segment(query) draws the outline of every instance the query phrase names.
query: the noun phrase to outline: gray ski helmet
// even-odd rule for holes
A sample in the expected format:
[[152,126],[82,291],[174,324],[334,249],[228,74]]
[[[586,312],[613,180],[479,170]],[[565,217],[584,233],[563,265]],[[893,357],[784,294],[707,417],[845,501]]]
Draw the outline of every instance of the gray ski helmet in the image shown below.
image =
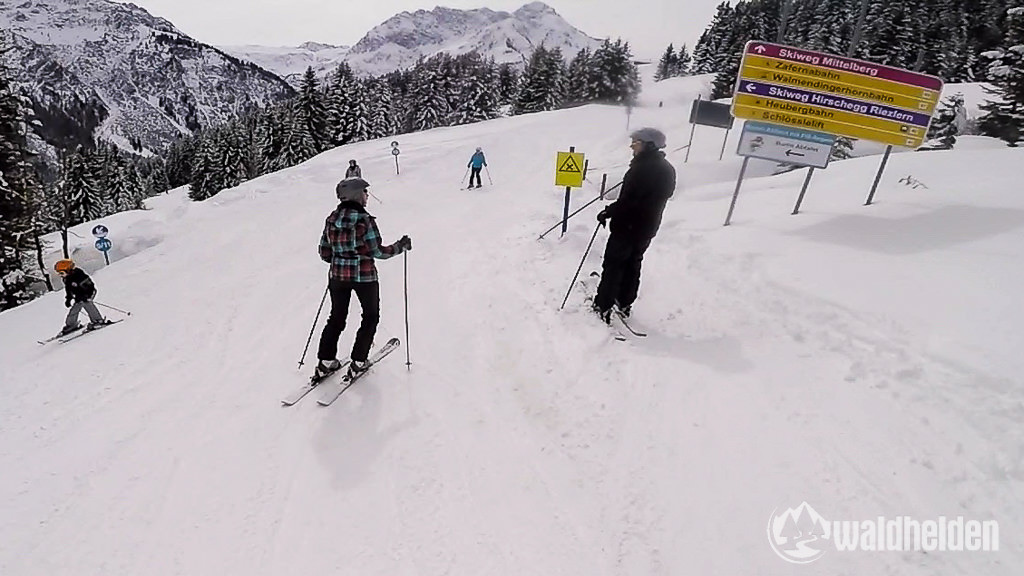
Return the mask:
[[665,134],[655,128],[645,127],[635,131],[630,135],[631,139],[651,144],[655,149],[663,149],[666,145],[666,138]]
[[336,192],[337,196],[340,201],[362,201],[362,197],[363,193],[369,186],[368,182],[363,179],[358,177],[342,179],[336,186]]

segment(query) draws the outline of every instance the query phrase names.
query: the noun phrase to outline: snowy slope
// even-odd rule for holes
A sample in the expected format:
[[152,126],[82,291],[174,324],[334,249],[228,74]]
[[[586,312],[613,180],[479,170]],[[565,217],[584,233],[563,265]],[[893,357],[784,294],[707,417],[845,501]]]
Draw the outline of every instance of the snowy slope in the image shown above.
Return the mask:
[[[133,311],[128,321],[65,345],[39,347],[34,341],[57,330],[64,313],[61,293],[0,314],[0,395],[0,575],[190,574],[546,574],[1017,575],[1024,564],[1024,448],[1021,374],[1024,200],[1018,192],[1021,149],[995,148],[894,154],[872,207],[862,206],[879,158],[839,161],[814,176],[800,216],[789,216],[804,171],[769,177],[774,165],[752,161],[730,227],[722,227],[738,168],[734,129],[725,160],[718,162],[722,132],[698,132],[688,164],[682,164],[690,99],[706,88],[706,78],[674,81],[663,103],[634,108],[630,124],[662,126],[684,187],[670,203],[661,232],[648,253],[634,321],[652,334],[645,341],[614,342],[574,292],[564,312],[557,309],[595,227],[596,205],[572,220],[565,238],[536,236],[560,218],[562,191],[552,185],[555,151],[574,146],[590,160],[589,184],[572,195],[574,208],[593,197],[602,172],[617,183],[628,161],[626,117],[619,108],[591,106],[401,136],[401,174],[396,176],[388,139],[346,146],[195,205],[177,192],[151,201],[152,210],[109,219],[115,263],[103,269],[84,225],[75,256],[95,275],[101,302]],[[278,400],[304,379],[295,367],[326,282],[315,246],[348,158],[358,158],[377,198],[370,206],[388,242],[408,232],[416,245],[408,260],[410,343],[327,410],[309,400],[285,410]],[[772,511],[804,502],[829,519],[960,516],[1000,522],[1000,552],[829,553],[813,564],[794,568],[772,553],[764,531]],[[383,308],[379,337],[403,336],[403,261],[379,262]],[[485,147],[494,184],[477,191],[459,191],[465,162],[476,145]],[[606,232],[600,232],[583,270],[598,269]],[[901,183],[909,175],[927,187]]]

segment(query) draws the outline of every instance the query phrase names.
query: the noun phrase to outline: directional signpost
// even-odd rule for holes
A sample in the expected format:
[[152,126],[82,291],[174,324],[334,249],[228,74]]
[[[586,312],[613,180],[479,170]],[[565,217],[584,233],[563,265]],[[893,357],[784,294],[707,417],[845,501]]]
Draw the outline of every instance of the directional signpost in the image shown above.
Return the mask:
[[732,100],[732,113],[735,117],[797,130],[791,134],[766,134],[764,128],[744,129],[739,153],[747,157],[744,161],[725,225],[729,223],[749,157],[765,158],[811,167],[793,214],[797,213],[814,167],[826,167],[810,161],[816,155],[801,150],[793,134],[816,134],[826,139],[829,135],[850,137],[888,144],[886,159],[892,146],[916,148],[923,144],[944,83],[938,77],[846,57],[760,41],[750,41],[746,45]]
[[399,165],[399,158],[400,153],[399,144],[397,141],[393,141],[391,144],[392,149],[391,152],[394,158],[396,166],[396,175],[400,174]]
[[732,113],[737,117],[917,149],[924,142],[933,113],[941,94],[943,81],[938,77],[835,55],[764,42],[747,42],[733,98]]

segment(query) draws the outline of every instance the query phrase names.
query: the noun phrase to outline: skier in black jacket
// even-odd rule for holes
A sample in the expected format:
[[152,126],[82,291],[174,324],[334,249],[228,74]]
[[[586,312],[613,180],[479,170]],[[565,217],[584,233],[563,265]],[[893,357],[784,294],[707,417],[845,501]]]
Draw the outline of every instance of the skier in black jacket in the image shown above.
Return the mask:
[[67,334],[81,328],[78,320],[81,310],[85,309],[90,319],[87,329],[91,330],[110,323],[100,313],[93,301],[97,291],[91,278],[82,270],[76,267],[73,261],[69,259],[63,259],[55,263],[55,270],[62,278],[65,288],[65,306],[70,309],[66,318],[65,325],[60,334]]
[[618,199],[600,212],[596,218],[602,226],[610,219],[610,234],[605,249],[602,274],[593,308],[606,323],[610,322],[612,307],[617,306],[623,315],[628,317],[638,293],[643,255],[658,231],[667,201],[672,197],[676,184],[676,172],[661,150],[666,144],[665,134],[655,128],[643,128],[631,133],[631,146],[633,158],[623,180]]

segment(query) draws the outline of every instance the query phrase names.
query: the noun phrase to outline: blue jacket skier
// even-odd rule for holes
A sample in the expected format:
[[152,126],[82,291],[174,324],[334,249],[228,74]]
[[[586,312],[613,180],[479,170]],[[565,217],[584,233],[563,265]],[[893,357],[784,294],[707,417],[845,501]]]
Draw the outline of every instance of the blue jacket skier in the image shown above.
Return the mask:
[[481,147],[477,147],[468,164],[467,167],[471,169],[468,188],[474,188],[474,176],[476,179],[476,187],[482,187],[480,173],[483,167],[487,166],[487,163]]

